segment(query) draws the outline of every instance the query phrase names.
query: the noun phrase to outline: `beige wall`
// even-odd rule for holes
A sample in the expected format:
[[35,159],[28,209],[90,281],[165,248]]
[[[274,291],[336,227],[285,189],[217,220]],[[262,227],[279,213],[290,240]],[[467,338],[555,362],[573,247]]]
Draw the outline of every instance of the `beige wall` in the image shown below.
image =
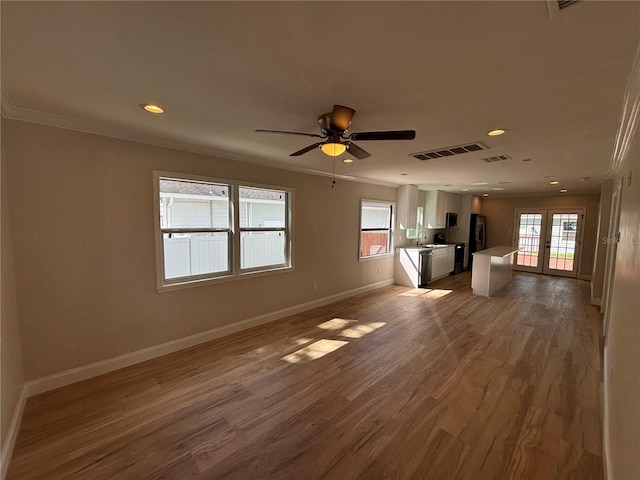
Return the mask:
[[1,367],[0,376],[1,382],[0,411],[0,443],[3,453],[10,424],[16,410],[24,381],[18,324],[13,257],[9,217],[8,190],[6,170],[6,159],[3,155],[0,161],[0,266],[1,271],[0,280],[0,298],[1,302],[0,315],[0,363]]
[[592,272],[597,236],[598,211],[599,194],[589,194],[585,195],[559,195],[518,197],[482,198],[481,213],[487,217],[487,248],[500,245],[513,245],[514,241],[513,236],[515,213],[516,208],[545,208],[586,207],[586,214],[584,230],[582,255],[578,275],[585,276],[590,276]]
[[607,369],[605,380],[605,415],[608,419],[608,432],[605,428],[605,445],[608,445],[608,460],[611,479],[640,479],[640,395],[640,218],[640,129],[636,129],[634,140],[625,162],[614,179],[614,186],[623,178],[631,174],[632,182],[628,186],[628,179],[624,178],[622,194],[619,230],[621,240],[617,246],[612,296],[610,304],[610,317],[605,347],[605,365]]
[[[328,178],[243,163],[83,133],[7,120],[4,133],[9,182],[17,292],[25,375],[30,380],[155,345],[270,312],[393,278],[393,257],[358,261],[359,199],[364,198],[396,201],[396,189],[339,180],[333,190]],[[295,271],[158,294],[155,288],[152,170],[204,175],[295,188]],[[318,289],[312,292],[311,283],[318,282]]]

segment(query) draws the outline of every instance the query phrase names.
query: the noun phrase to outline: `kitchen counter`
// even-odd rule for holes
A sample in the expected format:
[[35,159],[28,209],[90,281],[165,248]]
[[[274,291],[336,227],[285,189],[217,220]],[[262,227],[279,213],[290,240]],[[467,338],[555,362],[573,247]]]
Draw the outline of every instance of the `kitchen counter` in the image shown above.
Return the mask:
[[514,254],[518,250],[510,246],[497,246],[499,247],[494,247],[476,252],[474,252],[474,255],[478,256],[480,255],[498,257],[505,257],[509,255]]
[[514,255],[518,250],[511,246],[499,246],[473,253],[473,265],[471,286],[475,295],[489,296],[505,286],[512,278]]
[[432,249],[422,246],[416,246],[412,247],[396,248],[394,272],[395,284],[417,288],[427,281],[421,277],[425,274],[421,270],[422,265],[420,256],[421,252],[427,252]]
[[[408,286],[416,288],[423,287],[428,283],[450,275],[454,271],[455,257],[455,246],[443,244],[439,245],[428,244],[416,246],[397,248],[395,253],[395,258],[394,275],[396,284]],[[424,255],[428,251],[428,256]]]

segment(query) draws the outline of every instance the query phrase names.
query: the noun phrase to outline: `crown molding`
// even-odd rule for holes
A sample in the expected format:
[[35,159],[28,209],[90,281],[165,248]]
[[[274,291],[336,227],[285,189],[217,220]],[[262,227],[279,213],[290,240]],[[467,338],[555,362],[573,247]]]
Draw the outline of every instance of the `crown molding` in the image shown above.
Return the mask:
[[228,151],[166,137],[138,133],[123,129],[116,128],[99,122],[88,122],[68,117],[18,107],[12,102],[5,89],[0,84],[1,94],[1,113],[4,118],[104,136],[154,146],[210,156],[235,161],[295,172],[356,182],[396,188],[399,184],[361,177],[341,174],[304,167],[300,167],[284,164],[274,161]]
[[619,128],[616,135],[614,149],[610,163],[608,175],[613,176],[618,172],[626,157],[634,137],[634,135],[640,121],[640,45],[637,51],[632,70],[623,101],[622,111]]
[[0,83],[0,113],[3,117],[10,118],[9,116],[15,109],[14,105],[7,93],[3,85]]

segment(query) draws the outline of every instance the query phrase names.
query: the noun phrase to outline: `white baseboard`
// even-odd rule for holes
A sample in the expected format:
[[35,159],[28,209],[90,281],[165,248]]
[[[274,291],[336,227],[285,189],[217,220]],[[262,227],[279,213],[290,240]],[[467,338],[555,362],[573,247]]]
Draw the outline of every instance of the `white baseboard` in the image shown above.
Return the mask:
[[27,397],[65,386],[80,381],[123,368],[184,349],[292,315],[341,300],[345,298],[393,284],[393,278],[383,281],[283,309],[243,320],[227,325],[122,355],[27,382],[25,388]]
[[605,477],[605,480],[614,480],[611,462],[610,437],[609,412],[608,405],[609,401],[609,397],[608,393],[610,380],[609,377],[608,354],[606,346],[603,353],[604,359],[604,363],[603,367],[604,371],[603,380],[603,450],[603,468]]
[[5,440],[3,441],[0,459],[0,479],[4,480],[6,475],[17,437],[20,426],[27,397],[26,392],[26,388],[23,386],[21,390],[12,416],[11,421]]
[[591,275],[585,274],[579,274],[577,277],[577,279],[582,280],[591,281]]

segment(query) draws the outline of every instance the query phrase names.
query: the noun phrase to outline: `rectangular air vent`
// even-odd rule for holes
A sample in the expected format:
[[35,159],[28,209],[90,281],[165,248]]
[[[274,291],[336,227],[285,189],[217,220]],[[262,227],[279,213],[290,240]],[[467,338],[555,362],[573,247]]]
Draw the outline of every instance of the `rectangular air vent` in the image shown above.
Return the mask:
[[557,0],[559,10],[560,9],[561,10],[581,0]]
[[487,149],[489,147],[477,141],[476,143],[454,146],[423,152],[414,153],[410,155],[422,161],[432,159],[451,156],[455,155]]
[[506,155],[498,155],[500,156],[496,156],[484,158],[480,159],[488,163],[490,163],[507,160],[511,158],[510,156]]
[[560,12],[573,5],[581,2],[584,0],[547,0],[547,5],[550,17],[553,18],[557,17],[560,13]]

